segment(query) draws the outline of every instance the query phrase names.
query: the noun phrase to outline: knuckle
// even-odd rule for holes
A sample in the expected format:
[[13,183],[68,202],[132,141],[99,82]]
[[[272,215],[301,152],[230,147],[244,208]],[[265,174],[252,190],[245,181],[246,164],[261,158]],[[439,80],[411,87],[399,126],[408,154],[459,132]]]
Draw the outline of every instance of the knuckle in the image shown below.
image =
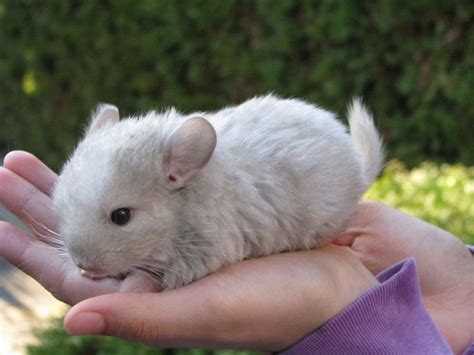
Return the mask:
[[[133,312],[129,311],[125,312],[123,316],[117,318],[111,317],[116,319],[114,326],[110,329],[113,335],[130,340],[135,340],[150,344],[157,344],[161,337],[161,325],[159,319],[149,307],[149,301],[141,294],[137,294],[129,301],[135,304],[137,308]],[[121,296],[123,295],[117,295],[119,304],[114,305],[112,308],[116,313],[121,308],[120,304],[123,302]],[[113,305],[116,302],[112,302]]]
[[132,326],[131,326],[129,334],[126,335],[129,336],[134,339],[139,340],[144,340],[148,338],[148,329],[144,321],[140,320],[136,320]]
[[158,340],[157,324],[151,322],[143,319],[135,319],[133,324],[128,328],[125,326],[118,330],[120,337],[127,338],[131,340],[137,340],[148,343],[156,343]]

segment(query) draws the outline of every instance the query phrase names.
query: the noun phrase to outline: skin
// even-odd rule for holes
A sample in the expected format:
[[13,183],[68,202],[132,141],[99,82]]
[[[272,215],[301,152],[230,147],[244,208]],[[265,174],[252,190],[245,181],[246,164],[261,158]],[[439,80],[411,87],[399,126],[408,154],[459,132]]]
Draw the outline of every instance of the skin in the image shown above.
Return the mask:
[[446,231],[400,211],[376,202],[361,202],[359,206],[357,215],[345,233],[337,238],[335,243],[344,246],[349,246],[351,250],[373,274],[377,274],[397,262],[411,256],[415,258],[424,304],[428,312],[456,354],[461,353],[474,341],[474,259],[461,240]]
[[[435,322],[455,351],[460,352],[468,345],[474,330],[472,324],[473,275],[474,261],[459,240],[450,234],[424,222],[386,206],[371,202],[359,203],[358,214],[347,232],[335,239],[339,246],[329,245],[315,250],[281,254],[237,263],[183,288],[163,293],[152,293],[154,287],[129,275],[124,281],[106,279],[93,281],[83,277],[69,259],[46,245],[38,235],[29,236],[7,223],[0,222],[0,256],[36,279],[59,299],[74,306],[65,317],[65,328],[71,334],[101,334],[142,341],[156,346],[169,347],[195,346],[204,347],[246,348],[271,351],[285,349],[334,316],[378,282],[373,275],[410,255],[416,259],[425,306]],[[4,167],[0,169],[0,201],[27,224],[34,225],[41,223],[52,230],[56,229],[56,221],[51,209],[50,193],[57,176],[38,159],[27,152],[12,152],[5,158]]]

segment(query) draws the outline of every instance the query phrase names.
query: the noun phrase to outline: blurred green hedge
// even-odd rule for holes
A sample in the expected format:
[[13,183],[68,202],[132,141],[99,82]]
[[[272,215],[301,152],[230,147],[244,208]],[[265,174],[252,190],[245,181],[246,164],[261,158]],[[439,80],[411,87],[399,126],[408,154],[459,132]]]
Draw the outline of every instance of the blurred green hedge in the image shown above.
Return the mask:
[[438,166],[429,162],[425,162],[415,169],[407,170],[403,163],[392,161],[387,164],[382,176],[374,183],[366,194],[364,198],[380,201],[411,214],[450,232],[461,239],[465,244],[474,245],[474,203],[474,168],[457,165],[449,165],[445,164]]
[[258,355],[258,353],[244,350],[214,350],[192,349],[159,349],[147,346],[141,343],[127,341],[111,337],[85,336],[69,336],[63,329],[62,319],[54,319],[50,324],[35,331],[38,338],[38,343],[34,345],[29,345],[26,350],[26,355],[127,355]]
[[186,110],[213,109],[243,100],[247,97],[272,91],[281,95],[305,98],[342,114],[351,96],[362,95],[373,110],[388,145],[390,155],[413,165],[428,160],[474,164],[474,144],[471,136],[474,119],[474,1],[388,0],[377,1],[295,0],[269,1],[229,0],[157,1],[153,0],[79,1],[50,0],[46,2],[31,0],[0,0],[0,149],[28,149],[56,167],[72,149],[92,107],[100,101],[118,104],[123,114],[176,105]]

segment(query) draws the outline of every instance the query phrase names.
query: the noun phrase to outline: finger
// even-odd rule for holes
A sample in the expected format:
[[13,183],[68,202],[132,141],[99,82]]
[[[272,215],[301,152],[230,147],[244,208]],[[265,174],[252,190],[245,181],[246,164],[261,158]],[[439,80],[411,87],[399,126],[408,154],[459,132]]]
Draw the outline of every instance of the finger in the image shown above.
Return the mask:
[[340,234],[334,237],[334,239],[330,242],[333,244],[341,246],[346,246],[350,247],[352,244],[356,236],[355,234],[345,233],[344,234]]
[[12,151],[5,156],[4,161],[4,167],[21,177],[30,183],[43,193],[49,196],[51,195],[53,187],[57,179],[57,174],[50,169],[41,161],[36,157],[30,153],[23,151]]
[[52,200],[45,194],[30,183],[6,168],[0,167],[0,200],[4,205],[24,222],[33,228],[47,235],[48,230],[56,231],[56,219],[52,211]]
[[374,220],[378,212],[382,207],[383,205],[379,203],[372,201],[362,201],[358,203],[356,213],[353,217],[349,224],[348,228],[343,232],[333,237],[332,243],[336,245],[345,246],[351,246],[358,237],[362,236],[367,235],[369,226]]
[[9,263],[23,271],[34,278],[49,289],[57,289],[61,280],[63,277],[64,261],[54,249],[38,241],[32,239],[12,225],[6,222],[0,221],[0,256],[6,259]]
[[186,292],[187,288],[160,293],[129,293],[105,295],[87,300],[73,307],[65,317],[64,324],[67,332],[74,335],[89,334],[109,335],[131,340],[136,340],[157,346],[167,347],[184,346],[201,346],[208,347],[216,342],[205,341],[209,338],[209,333],[215,333],[208,330],[209,325],[215,325],[215,319],[211,319],[215,312],[204,301],[206,297],[193,291]]

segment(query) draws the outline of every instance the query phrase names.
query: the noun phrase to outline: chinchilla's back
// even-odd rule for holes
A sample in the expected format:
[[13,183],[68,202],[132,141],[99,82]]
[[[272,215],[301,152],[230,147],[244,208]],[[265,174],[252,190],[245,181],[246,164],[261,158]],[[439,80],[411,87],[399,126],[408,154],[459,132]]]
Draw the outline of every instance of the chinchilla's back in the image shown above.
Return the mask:
[[[283,99],[271,95],[252,99],[238,106],[225,109],[207,117],[217,131],[218,141],[215,154],[227,162],[227,178],[223,177],[224,181],[238,181],[235,186],[228,184],[226,196],[237,206],[243,205],[238,211],[244,220],[265,221],[267,227],[270,216],[276,229],[290,236],[286,244],[261,237],[256,244],[268,241],[269,245],[261,246],[261,250],[310,248],[324,243],[333,235],[342,231],[355,211],[356,204],[378,172],[382,163],[381,144],[370,117],[358,102],[354,104],[350,114],[353,138],[347,132],[347,128],[330,112],[300,100]],[[234,194],[232,188],[239,190]]]

